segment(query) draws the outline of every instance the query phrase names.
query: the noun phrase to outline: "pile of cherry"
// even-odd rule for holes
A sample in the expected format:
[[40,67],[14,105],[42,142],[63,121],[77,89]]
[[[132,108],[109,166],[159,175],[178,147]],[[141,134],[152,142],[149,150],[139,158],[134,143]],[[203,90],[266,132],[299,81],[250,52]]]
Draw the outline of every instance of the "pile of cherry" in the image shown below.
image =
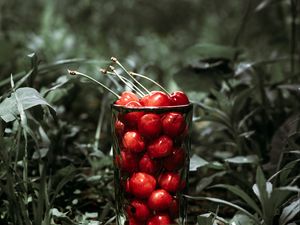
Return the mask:
[[[120,95],[100,82],[88,75],[75,71],[68,70],[70,75],[77,75],[88,79],[96,83],[117,97],[114,105],[121,106],[131,111],[122,113],[122,110],[113,118],[115,122],[114,132],[115,136],[118,141],[117,146],[114,146],[114,161],[119,173],[119,177],[120,184],[116,183],[116,191],[119,188],[121,197],[115,196],[123,202],[117,202],[117,204],[126,215],[126,225],[165,225],[176,224],[176,220],[179,216],[179,207],[181,203],[178,195],[186,186],[185,182],[186,176],[183,169],[188,155],[185,148],[184,141],[187,135],[188,128],[185,120],[187,115],[179,110],[182,106],[186,106],[190,104],[189,100],[185,93],[181,91],[170,93],[159,84],[153,80],[143,75],[127,71],[126,69],[116,58],[112,57],[112,63],[105,69],[101,69],[101,72],[116,77],[133,91],[125,91]],[[153,83],[164,91],[148,91],[135,77],[145,79]],[[126,76],[121,75],[111,64],[117,64],[126,74]],[[168,109],[163,111],[157,110],[162,108]]]
[[164,225],[175,224],[174,220],[178,217],[180,203],[177,194],[185,188],[185,177],[182,177],[181,170],[185,165],[186,157],[186,152],[182,145],[184,139],[187,133],[187,125],[185,119],[186,114],[171,109],[161,113],[147,110],[147,107],[159,107],[185,105],[189,104],[188,99],[184,93],[179,91],[173,93],[169,95],[163,92],[158,91],[154,91],[140,99],[136,95],[131,92],[123,92],[121,96],[114,104],[124,106],[127,108],[139,108],[146,109],[117,114],[115,124],[115,131],[118,141],[118,153],[115,151],[115,162],[120,171],[120,179],[124,185],[121,189],[121,195],[124,195],[123,209],[127,217],[127,224],[132,225]]

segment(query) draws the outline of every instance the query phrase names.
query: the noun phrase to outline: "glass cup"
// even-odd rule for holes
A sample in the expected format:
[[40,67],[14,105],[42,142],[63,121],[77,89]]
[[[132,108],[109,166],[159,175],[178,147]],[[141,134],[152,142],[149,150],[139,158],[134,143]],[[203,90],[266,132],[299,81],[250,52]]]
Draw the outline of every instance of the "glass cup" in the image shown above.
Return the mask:
[[188,187],[189,157],[190,145],[190,134],[189,129],[191,124],[192,114],[192,104],[187,105],[163,107],[153,107],[131,108],[112,104],[112,127],[115,195],[117,220],[117,225],[141,225],[162,224],[170,224],[187,225],[187,202],[183,195],[187,193]]

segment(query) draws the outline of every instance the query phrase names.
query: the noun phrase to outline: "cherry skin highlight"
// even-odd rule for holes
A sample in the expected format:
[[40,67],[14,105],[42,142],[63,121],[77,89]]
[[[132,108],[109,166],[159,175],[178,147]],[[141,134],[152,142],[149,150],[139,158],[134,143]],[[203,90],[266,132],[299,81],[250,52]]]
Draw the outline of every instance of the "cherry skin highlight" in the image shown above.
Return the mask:
[[145,149],[145,145],[144,141],[142,137],[138,132],[134,131],[129,131],[124,134],[122,141],[124,148],[134,153],[138,153],[143,151]]
[[160,162],[156,160],[151,158],[148,153],[145,153],[141,158],[139,162],[139,170],[140,172],[144,172],[152,175],[157,173],[161,167],[161,163]]
[[121,97],[114,103],[117,105],[125,106],[128,103],[132,101],[137,101],[138,103],[139,99],[134,93],[133,93],[129,91],[124,91],[121,95]]
[[182,114],[177,112],[170,112],[163,116],[162,121],[163,132],[167,135],[174,138],[175,137],[179,136],[184,130],[186,126],[186,124],[184,118]]
[[123,135],[125,130],[125,126],[123,122],[119,120],[118,119],[115,123],[115,131],[118,137],[124,136]]
[[176,91],[172,93],[171,93],[170,97],[171,99],[172,105],[177,105],[175,106],[182,105],[186,105],[190,103],[188,98],[186,94],[184,92],[180,91]]
[[122,172],[126,172],[130,173],[135,172],[138,170],[138,163],[139,161],[136,155],[128,151],[127,152],[123,150],[122,150],[118,156],[116,158],[116,162],[118,166]]
[[154,216],[147,221],[147,225],[168,225],[172,224],[172,221],[170,217],[168,216],[170,215],[164,214],[158,214]]
[[[126,127],[132,128],[136,128],[139,120],[144,114],[144,112],[140,111],[142,112],[135,111],[137,112],[130,112],[123,115],[123,120]],[[143,106],[137,101],[132,101],[124,105],[128,108],[139,108]]]
[[154,191],[153,191],[149,197],[148,200],[148,205],[150,209],[157,211],[167,210],[171,204],[172,202],[172,197],[166,190],[162,189],[158,189]]
[[164,168],[168,170],[169,171],[175,171],[180,169],[184,166],[186,154],[184,150],[185,149],[179,148],[173,148],[171,154],[165,158],[164,157],[163,164]]
[[140,99],[140,103],[144,106],[149,107],[156,107],[171,106],[171,98],[165,93],[161,91],[153,91],[149,94]]
[[168,136],[164,135],[162,136],[161,136],[150,143],[149,144],[147,148],[147,151],[150,157],[155,158],[162,158],[167,156],[171,154],[173,145],[173,141]]
[[138,172],[136,173],[134,173],[130,179],[129,183],[130,187],[130,192],[135,196],[138,198],[145,198],[149,197],[151,193],[155,190],[156,185],[156,181],[154,177],[146,173]]
[[156,114],[152,113],[149,113],[144,115],[139,119],[138,124],[138,130],[142,136],[143,135],[146,138],[150,139],[156,137],[160,135],[162,129],[161,120],[160,116]]
[[169,192],[175,193],[176,192],[180,189],[181,180],[179,174],[177,173],[171,172],[167,172],[162,174],[161,174],[158,179],[158,182],[159,186]]
[[127,214],[139,221],[143,221],[148,220],[151,214],[149,209],[146,203],[143,201],[136,199],[133,199],[126,209]]

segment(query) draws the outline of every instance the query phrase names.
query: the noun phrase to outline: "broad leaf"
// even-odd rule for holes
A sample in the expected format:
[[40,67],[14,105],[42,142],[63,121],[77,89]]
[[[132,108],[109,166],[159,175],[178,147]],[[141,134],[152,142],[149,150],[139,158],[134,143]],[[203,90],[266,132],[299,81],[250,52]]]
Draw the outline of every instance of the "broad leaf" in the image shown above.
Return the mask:
[[236,164],[258,164],[259,159],[258,159],[257,155],[251,155],[247,156],[238,156],[231,158],[225,159],[226,162]]
[[209,164],[209,162],[198,156],[194,154],[191,158],[190,160],[190,164],[189,169],[191,171],[197,171],[198,168],[205,166]]
[[245,214],[239,212],[238,211],[230,221],[230,224],[232,225],[236,224],[234,225],[256,225],[255,221],[253,221],[250,217]]
[[238,187],[230,185],[220,184],[219,185],[215,185],[211,187],[214,188],[224,188],[236,195],[240,197],[242,199],[251,207],[260,215],[262,215],[262,211],[261,210],[255,202],[248,194]]
[[[32,88],[27,87],[23,87],[18,89],[9,97],[5,99],[0,104],[0,117],[6,122],[10,122],[16,119],[19,114],[18,106],[17,101],[22,105],[22,110],[26,110],[35,106],[40,105],[46,105],[51,108],[54,112],[54,110],[50,104],[42,97],[41,96],[38,91]],[[16,97],[17,94],[17,99]]]
[[280,217],[279,222],[280,225],[284,225],[286,224],[296,216],[300,211],[300,198],[298,198],[289,205],[284,208]]

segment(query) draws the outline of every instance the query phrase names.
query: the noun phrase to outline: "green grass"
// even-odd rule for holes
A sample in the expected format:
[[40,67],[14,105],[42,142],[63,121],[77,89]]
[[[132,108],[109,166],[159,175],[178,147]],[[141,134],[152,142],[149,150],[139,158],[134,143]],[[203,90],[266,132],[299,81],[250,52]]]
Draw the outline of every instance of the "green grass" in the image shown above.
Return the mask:
[[[195,107],[192,134],[192,155],[193,168],[190,172],[189,215],[189,224],[212,224],[215,219],[228,224],[246,224],[279,225],[299,223],[299,123],[300,119],[299,110],[299,45],[299,1],[232,1],[228,2],[195,0],[184,1],[174,4],[170,1],[146,2],[126,0],[116,1],[81,1],[76,4],[70,1],[26,1],[15,0],[0,2],[0,145],[0,223],[21,225],[72,224],[105,224],[112,224],[114,219],[113,167],[110,152],[111,144],[109,108],[114,96],[86,81],[69,76],[67,68],[89,74],[118,93],[125,89],[114,77],[105,77],[98,71],[110,63],[109,57],[115,56],[129,69],[155,79],[170,91],[180,89],[187,92]],[[153,87],[150,81],[146,87]]]

